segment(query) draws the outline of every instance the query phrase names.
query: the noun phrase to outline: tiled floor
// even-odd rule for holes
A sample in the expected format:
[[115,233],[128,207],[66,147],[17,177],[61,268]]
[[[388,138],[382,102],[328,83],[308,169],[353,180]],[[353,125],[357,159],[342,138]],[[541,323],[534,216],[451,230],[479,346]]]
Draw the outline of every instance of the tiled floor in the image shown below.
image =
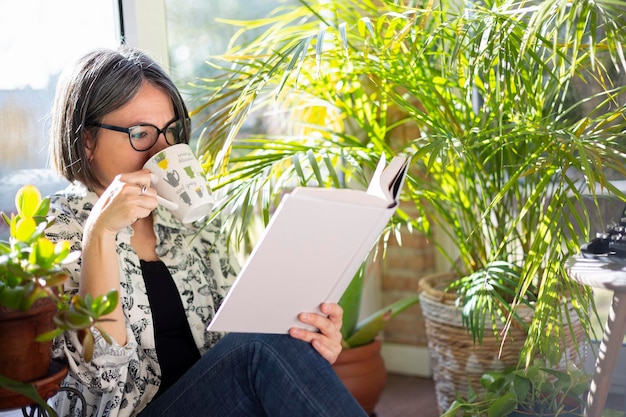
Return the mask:
[[[375,410],[377,417],[438,417],[439,415],[436,404],[434,385],[432,379],[407,376],[393,374],[389,374],[386,388],[382,395],[378,405]],[[607,407],[615,410],[626,411],[626,402],[624,396],[611,395],[607,401]]]
[[439,415],[437,408],[433,380],[429,378],[423,378],[411,376],[406,376],[394,374],[389,374],[386,387],[375,410],[377,417],[438,417]]

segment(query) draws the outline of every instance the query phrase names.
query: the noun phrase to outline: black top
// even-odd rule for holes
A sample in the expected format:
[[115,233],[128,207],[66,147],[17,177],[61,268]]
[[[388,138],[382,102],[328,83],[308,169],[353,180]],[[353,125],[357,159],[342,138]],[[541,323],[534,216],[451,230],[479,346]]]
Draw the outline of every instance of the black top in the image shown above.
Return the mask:
[[162,261],[141,261],[141,266],[154,324],[156,351],[162,374],[162,380],[157,396],[163,392],[179,379],[200,357],[199,352],[193,338],[178,291],[169,271]]

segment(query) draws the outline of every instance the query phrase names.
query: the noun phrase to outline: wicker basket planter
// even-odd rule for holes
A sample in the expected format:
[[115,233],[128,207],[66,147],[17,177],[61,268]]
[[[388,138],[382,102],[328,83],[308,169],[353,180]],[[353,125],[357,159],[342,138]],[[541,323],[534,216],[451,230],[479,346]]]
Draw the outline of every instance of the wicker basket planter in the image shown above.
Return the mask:
[[[420,302],[424,318],[439,412],[444,413],[458,395],[466,397],[470,384],[475,391],[480,391],[480,378],[486,372],[492,370],[501,370],[510,366],[516,366],[527,334],[520,328],[510,328],[505,344],[494,335],[488,323],[481,345],[474,345],[471,334],[462,326],[461,316],[455,304],[455,294],[443,292],[447,284],[457,277],[452,272],[427,276],[420,280]],[[530,322],[534,311],[528,307],[517,312],[521,317]],[[567,350],[567,356],[576,363],[581,363],[581,357],[576,349]],[[583,334],[582,326],[579,321],[573,324],[576,334]],[[569,314],[573,321],[578,316]],[[568,341],[568,345],[573,346],[577,344]]]

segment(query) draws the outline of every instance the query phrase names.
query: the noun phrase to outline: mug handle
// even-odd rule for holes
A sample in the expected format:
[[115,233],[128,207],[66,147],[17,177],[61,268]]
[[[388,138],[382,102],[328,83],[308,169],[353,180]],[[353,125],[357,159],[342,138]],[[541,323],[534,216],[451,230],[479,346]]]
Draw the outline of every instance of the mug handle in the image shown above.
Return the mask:
[[158,195],[156,197],[159,203],[168,209],[174,211],[179,209],[179,205]]
[[[168,209],[174,211],[179,209],[179,205],[158,195],[156,197],[159,203]],[[151,173],[150,173],[152,183],[156,183],[160,180],[158,178],[155,174]]]

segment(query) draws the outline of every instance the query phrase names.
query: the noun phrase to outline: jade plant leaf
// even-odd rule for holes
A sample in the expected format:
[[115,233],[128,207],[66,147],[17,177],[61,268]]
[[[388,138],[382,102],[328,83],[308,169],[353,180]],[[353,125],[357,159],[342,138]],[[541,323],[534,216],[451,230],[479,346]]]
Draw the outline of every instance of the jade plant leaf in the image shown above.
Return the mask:
[[15,239],[25,242],[29,242],[32,238],[33,234],[37,231],[37,225],[35,221],[32,217],[26,217],[16,222],[15,233],[14,232]]
[[41,195],[39,191],[35,186],[31,185],[26,185],[20,189],[20,190],[16,195],[15,204],[19,214],[24,217],[32,217],[36,215],[40,207]]

